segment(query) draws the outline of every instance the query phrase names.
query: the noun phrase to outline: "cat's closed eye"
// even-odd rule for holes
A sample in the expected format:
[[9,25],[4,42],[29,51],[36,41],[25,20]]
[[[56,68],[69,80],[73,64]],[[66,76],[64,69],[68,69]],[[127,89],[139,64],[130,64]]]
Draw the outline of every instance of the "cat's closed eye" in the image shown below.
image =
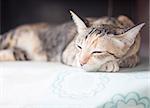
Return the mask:
[[103,53],[100,51],[93,51],[92,54],[97,53]]
[[83,48],[79,45],[76,46],[80,49],[81,49]]

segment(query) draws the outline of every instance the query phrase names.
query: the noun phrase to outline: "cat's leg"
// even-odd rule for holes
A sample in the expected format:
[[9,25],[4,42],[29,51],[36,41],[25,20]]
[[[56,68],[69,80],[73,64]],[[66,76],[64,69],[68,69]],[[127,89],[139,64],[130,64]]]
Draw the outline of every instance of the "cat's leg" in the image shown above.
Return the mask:
[[15,58],[12,50],[8,49],[4,49],[6,50],[0,50],[0,61],[15,61]]
[[119,66],[122,67],[126,68],[129,67],[135,67],[139,62],[139,57],[136,53],[135,55],[133,55],[124,59],[119,61]]
[[117,62],[115,61],[110,61],[106,63],[101,66],[99,70],[100,71],[113,72],[115,72],[119,71],[119,66]]
[[22,60],[20,61],[26,60],[30,60],[28,57],[28,56],[25,51],[22,50],[17,48],[13,48],[15,49],[6,49],[0,50],[0,61],[13,61]]
[[45,51],[43,51],[43,47],[40,40],[38,36],[38,33],[34,31],[29,27],[25,27],[23,28],[22,28],[16,32],[18,33],[14,34],[17,35],[14,37],[17,37],[16,46],[16,47],[21,49],[25,51],[27,54],[30,60],[39,61],[47,61],[47,56]]
[[[14,60],[13,55],[13,50],[10,49],[14,49],[16,48],[21,50],[17,50],[17,54],[16,56],[18,59],[18,51],[19,51],[19,59],[16,60],[20,60],[20,55],[22,56],[24,53],[23,54],[21,53],[22,51],[25,52],[30,60],[41,61],[46,61],[47,59],[46,53],[42,50],[42,47],[40,39],[38,37],[38,33],[31,28],[33,27],[27,26],[22,26],[18,28],[7,33],[0,37],[0,48],[1,56],[1,60],[5,60],[5,58],[7,58],[6,60]],[[3,59],[2,57],[5,55],[5,56]],[[6,49],[8,50],[3,50]],[[14,53],[15,55],[15,52]]]

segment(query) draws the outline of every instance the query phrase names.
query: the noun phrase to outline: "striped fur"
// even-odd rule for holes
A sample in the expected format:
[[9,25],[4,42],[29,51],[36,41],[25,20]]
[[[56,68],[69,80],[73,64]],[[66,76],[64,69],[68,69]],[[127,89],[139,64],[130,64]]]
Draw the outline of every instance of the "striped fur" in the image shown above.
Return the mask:
[[[26,25],[20,26],[0,36],[0,61],[22,61],[26,60],[39,61],[46,61],[61,62],[68,65],[74,66],[78,66],[88,71],[118,71],[120,67],[131,67],[136,65],[139,61],[138,53],[140,44],[140,35],[138,34],[133,41],[132,45],[125,45],[129,41],[125,40],[118,40],[121,38],[117,37],[126,33],[134,26],[133,22],[128,18],[124,16],[121,16],[116,19],[114,18],[103,17],[101,18],[87,18],[86,23],[84,23],[77,15],[72,12],[74,22],[69,22],[59,25],[53,26],[45,23],[35,24]],[[81,22],[78,24],[76,23]],[[123,47],[121,45],[125,46]],[[131,60],[132,57],[132,62]]]

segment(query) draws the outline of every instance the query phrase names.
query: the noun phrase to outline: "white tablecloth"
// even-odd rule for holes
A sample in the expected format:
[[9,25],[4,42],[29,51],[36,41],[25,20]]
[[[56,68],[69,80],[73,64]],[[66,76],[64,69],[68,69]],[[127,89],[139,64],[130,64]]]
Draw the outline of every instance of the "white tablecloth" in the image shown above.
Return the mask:
[[144,59],[142,64],[135,68],[129,69],[123,69],[117,73],[93,72],[86,72],[82,69],[74,68],[60,64],[56,63],[32,62],[1,62],[0,65],[0,108],[150,108],[150,72],[148,68],[149,67],[148,63],[148,59]]

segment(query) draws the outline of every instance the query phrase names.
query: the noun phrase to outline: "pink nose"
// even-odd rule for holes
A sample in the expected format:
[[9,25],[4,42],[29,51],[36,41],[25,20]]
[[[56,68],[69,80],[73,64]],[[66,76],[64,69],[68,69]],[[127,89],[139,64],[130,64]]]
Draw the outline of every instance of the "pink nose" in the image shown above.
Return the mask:
[[88,62],[81,60],[79,62],[81,66],[82,66]]
[[90,55],[84,55],[79,61],[79,62],[81,66],[85,65],[88,61],[90,57]]

